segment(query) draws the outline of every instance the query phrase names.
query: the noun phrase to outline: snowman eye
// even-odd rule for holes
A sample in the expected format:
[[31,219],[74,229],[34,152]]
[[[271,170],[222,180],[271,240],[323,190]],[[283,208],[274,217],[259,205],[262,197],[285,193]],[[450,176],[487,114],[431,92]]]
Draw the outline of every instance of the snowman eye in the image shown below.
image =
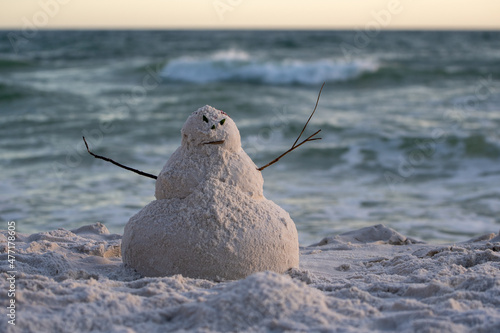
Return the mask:
[[225,118],[220,121],[220,125],[223,125],[224,124],[226,119]]
[[208,120],[206,116],[204,114],[203,116],[203,122],[204,120],[207,124],[208,122]]

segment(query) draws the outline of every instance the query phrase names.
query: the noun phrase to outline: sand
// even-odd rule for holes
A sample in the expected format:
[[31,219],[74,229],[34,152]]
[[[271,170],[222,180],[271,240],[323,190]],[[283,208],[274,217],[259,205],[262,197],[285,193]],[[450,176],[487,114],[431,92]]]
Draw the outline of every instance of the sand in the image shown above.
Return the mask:
[[[121,235],[110,234],[104,225],[98,223],[70,231],[63,229],[29,235],[20,233],[16,242],[16,327],[7,324],[6,298],[2,296],[3,314],[0,318],[0,327],[10,332],[154,332],[177,331],[212,332],[240,331],[255,332],[311,332],[500,332],[500,236],[496,234],[485,235],[464,243],[441,245],[419,243],[381,225],[323,239],[314,245],[300,248],[300,268],[281,274],[270,272],[255,273],[241,280],[220,282],[187,278],[180,275],[165,277],[145,278],[123,266],[120,255]],[[0,236],[1,287],[4,294],[8,288],[5,230]]]
[[263,195],[264,177],[242,147],[239,131],[234,121],[224,112],[207,105],[190,114],[181,130],[182,142],[180,147],[171,155],[158,177],[155,187],[155,199],[131,218],[125,227],[122,242],[122,258],[124,263],[145,276],[153,277],[180,274],[186,277],[216,280],[234,280],[244,278],[254,273],[267,270],[282,273],[291,268],[299,268],[299,246],[297,230],[293,221],[287,212]]

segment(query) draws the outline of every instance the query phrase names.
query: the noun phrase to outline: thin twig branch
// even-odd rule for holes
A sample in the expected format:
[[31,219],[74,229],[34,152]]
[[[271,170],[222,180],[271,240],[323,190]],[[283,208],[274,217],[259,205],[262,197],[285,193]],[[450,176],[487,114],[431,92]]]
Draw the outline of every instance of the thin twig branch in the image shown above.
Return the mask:
[[292,147],[282,154],[270,162],[263,166],[259,168],[256,169],[260,171],[277,162],[284,156],[305,143],[311,141],[319,140],[322,138],[314,138],[321,130],[321,129],[317,131],[304,140],[298,144],[297,143],[304,132],[311,119],[315,112],[317,108],[323,87],[324,87],[325,83],[323,83],[319,91],[315,106],[311,114],[308,119],[299,135],[293,144]]
[[299,140],[301,136],[305,130],[308,124],[315,112],[317,108],[321,94],[323,88],[325,84],[325,82],[324,82],[321,87],[319,91],[315,106],[312,112],[304,126],[301,132],[292,146],[293,148],[295,145]]
[[87,149],[88,153],[98,159],[102,159],[103,160],[111,163],[125,169],[136,173],[143,176],[155,179],[157,179],[157,176],[135,169],[129,167],[114,161],[114,160],[108,158],[103,156],[97,155],[93,153],[90,151],[87,143],[85,137],[83,137],[83,140]]

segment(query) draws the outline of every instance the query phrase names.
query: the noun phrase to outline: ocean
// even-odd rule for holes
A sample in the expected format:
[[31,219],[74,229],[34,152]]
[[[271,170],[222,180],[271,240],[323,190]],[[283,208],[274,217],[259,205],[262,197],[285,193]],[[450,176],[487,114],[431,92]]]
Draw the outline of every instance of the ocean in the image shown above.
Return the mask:
[[225,111],[239,126],[243,147],[259,167],[290,148],[313,109],[322,83],[326,82],[316,112],[303,135],[309,135],[319,129],[322,140],[308,142],[263,171],[265,196],[287,210],[296,224],[302,246],[317,242],[325,236],[382,223],[405,235],[431,242],[458,242],[482,234],[500,231],[500,32],[392,31],[366,33],[362,31],[34,31],[1,31],[0,42],[0,218],[6,229],[7,221],[16,221],[17,231],[29,233],[60,228],[70,229],[100,221],[113,232],[121,233],[129,218],[154,198],[154,181],[93,158],[86,152],[81,135],[85,135],[93,152],[156,175],[180,143],[180,129],[190,113],[207,104]]

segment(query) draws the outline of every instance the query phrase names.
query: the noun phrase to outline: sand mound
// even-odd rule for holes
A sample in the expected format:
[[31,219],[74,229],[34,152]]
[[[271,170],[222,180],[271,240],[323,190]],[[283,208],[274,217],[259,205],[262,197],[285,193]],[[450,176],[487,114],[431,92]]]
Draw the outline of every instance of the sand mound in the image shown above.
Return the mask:
[[269,200],[257,200],[246,197],[239,191],[231,187],[220,186],[220,181],[214,180],[208,186],[183,199],[156,200],[152,202],[131,219],[125,228],[123,255],[127,256],[123,261],[141,273],[148,276],[161,276],[179,274],[191,277],[218,280],[231,279],[240,279],[259,271],[272,270],[282,273],[292,267],[298,266],[298,243],[295,225],[287,213]]
[[372,243],[383,244],[400,245],[422,243],[418,241],[404,236],[396,231],[381,224],[376,225],[344,233],[339,235],[327,237],[323,239],[314,246],[322,246],[328,244],[337,244],[360,243]]
[[168,160],[156,182],[156,200],[150,203],[130,219],[124,230],[122,253],[124,263],[146,276],[165,276],[179,274],[190,277],[217,280],[233,280],[243,278],[253,273],[268,270],[282,273],[293,267],[298,267],[299,259],[298,237],[295,225],[287,212],[263,196],[263,178],[256,166],[241,147],[240,135],[235,123],[226,113],[206,105],[189,116],[182,129],[182,144]]
[[[270,330],[307,330],[312,327],[328,328],[328,323],[338,320],[342,317],[338,315],[330,308],[328,299],[319,291],[293,280],[289,277],[270,272],[264,272],[252,275],[245,279],[229,284],[219,293],[207,298],[204,302],[192,302],[167,311],[165,315],[170,318],[174,329],[200,329],[208,327],[212,330],[219,331],[243,331],[248,330],[255,331],[266,328]],[[186,327],[187,322],[191,324]]]

